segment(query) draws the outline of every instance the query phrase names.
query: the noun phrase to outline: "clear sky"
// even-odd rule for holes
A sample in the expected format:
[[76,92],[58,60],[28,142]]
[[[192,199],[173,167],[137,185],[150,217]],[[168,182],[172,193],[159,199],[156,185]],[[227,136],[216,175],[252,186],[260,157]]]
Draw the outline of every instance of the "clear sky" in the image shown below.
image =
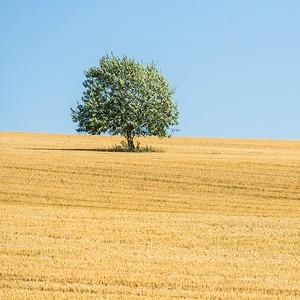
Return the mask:
[[59,0],[45,1],[35,0],[0,0],[0,105],[0,131],[20,131],[74,133],[76,128],[70,117],[70,109],[80,99],[83,90],[84,70],[98,64],[98,59],[108,51],[118,55],[126,55],[146,62],[154,60],[176,90],[175,98],[181,111],[179,135],[217,137],[285,138],[300,139],[300,0],[293,0],[234,0],[179,0],[129,0],[125,1]]

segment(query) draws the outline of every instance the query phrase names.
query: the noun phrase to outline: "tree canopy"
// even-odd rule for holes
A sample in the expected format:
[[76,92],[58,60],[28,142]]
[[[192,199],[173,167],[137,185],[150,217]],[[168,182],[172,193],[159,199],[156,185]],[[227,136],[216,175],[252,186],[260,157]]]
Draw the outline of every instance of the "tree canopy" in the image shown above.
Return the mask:
[[177,106],[173,101],[174,90],[170,86],[166,78],[163,76],[154,63],[144,64],[124,56],[120,58],[113,55],[105,55],[100,59],[98,67],[92,67],[85,72],[86,80],[82,83],[85,89],[82,97],[81,102],[77,102],[77,107],[72,109],[72,118],[74,122],[78,123],[78,132],[87,132],[91,134],[100,134],[121,135],[125,137],[127,141],[128,149],[135,149],[134,138],[138,136],[157,136],[162,137],[169,136],[176,125],[178,125],[178,110]]

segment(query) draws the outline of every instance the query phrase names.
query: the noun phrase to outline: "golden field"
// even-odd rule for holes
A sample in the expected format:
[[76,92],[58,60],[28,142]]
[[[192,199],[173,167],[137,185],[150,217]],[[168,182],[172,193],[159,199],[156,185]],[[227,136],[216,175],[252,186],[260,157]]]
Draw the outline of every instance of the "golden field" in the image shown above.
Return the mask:
[[120,139],[116,137],[100,137],[80,135],[58,135],[11,133],[0,133],[0,299],[300,299],[300,141],[183,138],[159,139],[153,138],[141,139],[141,145],[149,144],[164,151],[154,153],[120,153],[97,151],[118,144]]

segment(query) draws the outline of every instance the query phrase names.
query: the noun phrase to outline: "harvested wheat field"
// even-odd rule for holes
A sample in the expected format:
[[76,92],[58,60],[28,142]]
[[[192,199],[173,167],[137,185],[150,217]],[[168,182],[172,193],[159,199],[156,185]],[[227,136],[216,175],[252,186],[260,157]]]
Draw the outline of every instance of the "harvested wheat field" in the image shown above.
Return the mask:
[[158,148],[164,152],[146,153],[118,153],[101,150],[119,143],[119,138],[76,135],[57,135],[10,133],[0,133],[0,299],[300,299],[300,141],[179,138],[163,139],[149,138],[140,140],[143,145],[148,144]]

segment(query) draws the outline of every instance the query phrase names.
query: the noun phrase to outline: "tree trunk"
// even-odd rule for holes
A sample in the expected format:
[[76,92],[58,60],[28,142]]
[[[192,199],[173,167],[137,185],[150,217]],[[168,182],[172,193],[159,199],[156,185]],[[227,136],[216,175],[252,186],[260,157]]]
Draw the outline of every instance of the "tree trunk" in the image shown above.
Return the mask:
[[128,148],[129,151],[131,151],[135,149],[134,140],[133,142],[134,135],[133,137],[132,132],[131,130],[127,130],[127,134],[126,136]]
[[131,136],[129,139],[127,138],[128,147],[129,151],[136,149],[135,148],[134,141],[133,143],[133,139]]

